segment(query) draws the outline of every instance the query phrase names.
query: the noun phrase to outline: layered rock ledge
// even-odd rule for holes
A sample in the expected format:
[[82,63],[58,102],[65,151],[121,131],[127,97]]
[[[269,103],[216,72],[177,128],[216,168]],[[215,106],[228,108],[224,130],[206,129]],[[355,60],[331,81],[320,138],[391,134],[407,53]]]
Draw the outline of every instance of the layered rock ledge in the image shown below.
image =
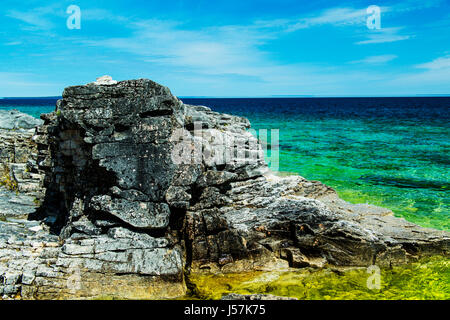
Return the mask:
[[45,123],[37,128],[29,150],[36,150],[35,161],[30,161],[30,171],[40,175],[40,190],[35,194],[41,205],[29,217],[30,221],[18,220],[12,215],[0,223],[0,296],[30,299],[85,298],[112,296],[123,298],[174,298],[184,295],[189,288],[189,272],[239,272],[291,268],[335,266],[386,266],[402,264],[427,255],[448,255],[450,238],[447,232],[423,228],[396,217],[389,210],[365,204],[354,205],[340,199],[334,190],[316,181],[309,181],[299,176],[279,177],[270,171],[265,161],[262,146],[248,130],[251,126],[247,119],[215,112],[206,107],[187,105],[172,95],[169,89],[150,80],[105,81],[66,88],[53,113],[41,115]]

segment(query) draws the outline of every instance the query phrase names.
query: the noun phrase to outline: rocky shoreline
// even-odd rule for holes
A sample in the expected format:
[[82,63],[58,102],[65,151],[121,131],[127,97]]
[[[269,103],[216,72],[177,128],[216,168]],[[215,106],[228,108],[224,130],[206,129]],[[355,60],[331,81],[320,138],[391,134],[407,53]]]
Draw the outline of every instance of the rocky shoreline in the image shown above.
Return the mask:
[[0,297],[23,299],[88,299],[105,296],[129,299],[169,299],[184,296],[190,289],[189,274],[193,272],[222,273],[332,266],[391,266],[405,264],[430,255],[448,256],[450,239],[448,232],[423,228],[394,216],[390,210],[364,204],[350,204],[340,199],[334,190],[316,181],[309,181],[299,176],[278,177],[265,164],[262,146],[248,131],[250,124],[247,119],[214,112],[207,107],[186,105],[170,93],[169,89],[150,80],[141,79],[117,82],[107,81],[66,88],[53,113],[41,115],[44,124],[36,123],[34,131],[2,129],[0,133],[1,162],[9,178],[9,186],[15,192],[1,191],[0,200]]

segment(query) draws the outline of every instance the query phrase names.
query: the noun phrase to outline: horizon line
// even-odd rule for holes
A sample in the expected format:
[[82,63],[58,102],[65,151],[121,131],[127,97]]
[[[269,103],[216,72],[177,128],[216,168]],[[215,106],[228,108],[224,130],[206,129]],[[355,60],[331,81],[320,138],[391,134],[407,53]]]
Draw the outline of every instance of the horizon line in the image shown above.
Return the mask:
[[[430,97],[450,97],[450,94],[418,94],[414,95],[377,95],[373,96],[369,95],[341,95],[343,96],[333,95],[328,96],[326,95],[281,95],[259,96],[176,96],[177,98],[182,99],[259,99],[282,98],[407,98]],[[4,100],[13,99],[62,99],[62,96],[39,96],[35,97],[31,96],[25,96],[21,97],[0,97],[0,99]]]

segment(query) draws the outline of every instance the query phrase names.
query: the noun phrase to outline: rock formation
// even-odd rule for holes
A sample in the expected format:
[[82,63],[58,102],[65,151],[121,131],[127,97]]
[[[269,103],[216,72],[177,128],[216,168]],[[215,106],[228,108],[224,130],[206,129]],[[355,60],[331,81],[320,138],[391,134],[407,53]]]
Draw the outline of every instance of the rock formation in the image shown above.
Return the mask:
[[[20,239],[10,237],[11,226],[0,222],[0,276],[4,278],[1,287],[4,295],[26,298],[88,298],[107,295],[129,298],[171,298],[183,295],[187,289],[189,272],[237,272],[307,267],[388,265],[401,264],[431,254],[448,255],[450,237],[446,232],[423,228],[393,216],[391,211],[369,205],[353,205],[339,199],[334,190],[316,181],[310,181],[298,176],[279,177],[270,172],[265,162],[263,149],[254,136],[246,130],[251,127],[247,119],[214,112],[207,107],[186,105],[170,93],[169,89],[152,81],[143,79],[117,82],[105,78],[91,84],[66,88],[53,113],[41,115],[45,123],[36,129],[37,163],[39,172],[44,175],[42,204],[30,218],[45,221],[46,226],[22,224],[14,227]],[[51,227],[52,235],[48,233],[47,225]]]
[[0,129],[17,130],[22,130],[33,129],[37,126],[42,125],[43,121],[35,118],[30,115],[22,113],[15,109],[11,110],[0,110]]
[[41,182],[42,176],[38,171],[36,165],[37,149],[36,145],[32,142],[32,137],[37,126],[41,125],[44,121],[22,113],[17,110],[0,110],[0,179],[10,188],[32,196],[38,196],[41,191]]

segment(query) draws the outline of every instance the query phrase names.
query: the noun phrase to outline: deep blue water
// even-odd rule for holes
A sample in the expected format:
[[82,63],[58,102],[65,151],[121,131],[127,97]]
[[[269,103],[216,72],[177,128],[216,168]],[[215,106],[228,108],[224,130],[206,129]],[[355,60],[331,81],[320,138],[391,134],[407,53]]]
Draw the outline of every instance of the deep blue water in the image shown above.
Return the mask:
[[[248,117],[250,119],[254,116],[262,116],[273,117],[299,115],[310,119],[325,118],[347,119],[352,118],[372,118],[385,119],[389,121],[401,120],[412,121],[422,120],[431,121],[435,120],[439,123],[444,122],[449,126],[450,112],[450,97],[408,97],[404,98],[181,98],[182,101],[189,104],[210,106],[215,111],[229,113]],[[12,98],[0,99],[0,109],[16,109],[33,115],[36,110],[41,113],[53,111],[58,97],[48,98]]]
[[390,123],[397,120],[408,121],[435,121],[439,123],[450,120],[450,97],[407,97],[405,98],[231,98],[205,99],[197,98],[181,99],[185,103],[209,106],[216,111],[245,116],[249,118],[263,116],[273,118],[299,116],[309,119],[321,119],[325,118],[344,119],[385,119]]
[[58,98],[51,97],[53,98],[10,98],[0,99],[0,110],[5,110],[16,109],[20,111],[31,115],[38,118],[41,113],[47,113],[51,112],[55,110],[55,105]]

